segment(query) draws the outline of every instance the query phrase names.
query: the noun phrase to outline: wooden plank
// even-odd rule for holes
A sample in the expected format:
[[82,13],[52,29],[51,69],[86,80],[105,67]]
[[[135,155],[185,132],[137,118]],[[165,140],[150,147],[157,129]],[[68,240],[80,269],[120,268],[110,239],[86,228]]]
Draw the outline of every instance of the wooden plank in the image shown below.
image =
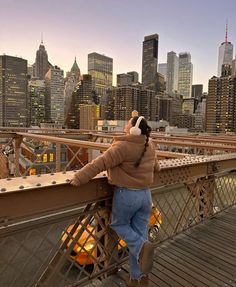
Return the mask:
[[179,243],[175,241],[174,243],[173,241],[173,246],[177,252],[183,253],[185,255],[199,263],[204,269],[208,269],[216,273],[217,277],[223,280],[224,277],[228,282],[228,280],[232,280],[232,274],[230,274],[227,270],[227,272],[219,268],[220,264],[210,259],[206,260],[206,256],[201,254],[198,250],[194,249],[189,249],[189,247],[185,245]]
[[186,251],[189,255],[197,259],[195,260],[200,260],[204,262],[208,266],[212,266],[212,269],[217,270],[218,273],[222,274],[228,278],[230,278],[230,280],[235,273],[235,272],[236,271],[231,269],[227,266],[222,265],[222,261],[216,257],[210,255],[205,252],[190,245],[185,242],[183,242],[175,240],[173,244],[182,250]]
[[230,208],[232,209],[228,209],[223,212],[224,213],[219,213],[219,215],[215,217],[218,219],[223,220],[227,218],[229,218],[233,219],[234,224],[236,223],[234,219],[236,214],[235,208]]
[[[124,270],[120,270],[122,271],[119,271],[117,275],[120,276],[121,279],[125,282],[125,281],[127,278],[128,276],[129,278],[129,273],[128,273]],[[154,287],[159,286],[157,285],[153,282],[150,280],[149,279],[149,283],[148,287]],[[126,284],[125,285],[126,287]]]
[[104,284],[104,287],[113,287],[124,286],[122,287],[126,286],[125,282],[124,281],[119,275],[120,270],[119,272],[110,276],[101,282],[105,283]]
[[[231,232],[226,232],[228,231],[224,228],[218,229],[216,228],[218,227],[212,226],[207,229],[201,227],[197,230],[202,232],[202,234],[200,238],[205,238],[210,241],[214,240],[221,250],[223,245],[225,247],[223,248],[229,249],[230,252],[236,252],[236,237],[232,235],[234,234]],[[194,231],[191,235],[195,235]],[[234,231],[233,231],[234,233],[236,232]]]
[[159,259],[160,257],[159,263],[166,267],[170,272],[171,273],[175,274],[175,280],[182,284],[182,286],[188,287],[189,286],[195,286],[200,287],[209,286],[216,287],[219,285],[213,285],[212,282],[202,276],[202,272],[199,270],[193,268],[195,267],[189,266],[185,266],[184,260],[173,255],[166,248],[165,253],[160,253],[159,255]]
[[218,218],[219,221],[226,223],[229,225],[231,225],[234,229],[236,226],[235,218],[234,218],[236,215],[233,214],[229,216],[230,215],[228,215],[224,217]]
[[195,241],[190,238],[186,238],[181,240],[181,243],[190,248],[190,249],[197,250],[198,253],[204,254],[205,258],[209,263],[213,261],[217,261],[221,269],[226,270],[227,270],[231,273],[229,274],[235,274],[235,269],[229,262],[225,261],[224,256],[220,254],[220,255],[213,249],[207,247],[202,245]]
[[168,284],[160,278],[159,277],[159,273],[158,275],[155,271],[155,268],[153,273],[153,270],[152,273],[149,274],[149,279],[150,277],[151,283],[152,281],[154,285],[155,283],[155,286],[160,287],[167,287],[172,286]]
[[234,228],[226,223],[218,221],[219,222],[212,222],[211,227],[211,231],[213,231],[219,234],[223,238],[228,239],[234,242],[235,240],[236,242],[235,234],[236,228]]
[[223,282],[233,280],[233,278],[230,274],[223,271],[218,268],[219,267],[213,264],[210,264],[204,260],[200,258],[195,254],[191,254],[190,251],[191,250],[186,249],[183,245],[175,244],[177,243],[173,242],[171,252],[177,256],[182,256],[188,263],[190,259],[191,260],[191,264],[198,266],[199,269],[208,270],[208,273],[216,278],[217,278]]
[[93,280],[90,284],[86,285],[86,287],[104,287],[105,286],[103,282],[101,280],[97,279]]
[[166,254],[161,254],[160,257],[159,262],[156,262],[155,260],[155,264],[160,265],[166,268],[166,271],[169,277],[173,278],[173,280],[177,282],[182,285],[181,286],[187,287],[191,286],[202,287],[208,286],[202,282],[199,281],[195,278],[194,278],[193,274],[189,274],[188,270],[182,266],[179,266],[177,262],[171,258]]
[[200,244],[204,245],[208,248],[210,247],[215,250],[218,254],[223,254],[224,258],[224,260],[226,260],[232,264],[233,265],[235,265],[235,245],[231,246],[231,249],[229,245],[226,241],[224,243],[220,244],[217,239],[218,238],[214,238],[210,237],[208,230],[201,235],[201,237],[198,235],[197,237],[195,234],[191,234],[191,238],[193,238],[199,241]]
[[[169,287],[172,286],[168,284],[162,280],[158,277],[158,273],[157,275],[155,275],[156,271],[155,273],[151,272],[153,273],[149,273],[149,278],[150,282],[149,284],[153,286],[160,287]],[[121,268],[124,269],[127,273],[127,275],[129,271],[129,267],[128,264],[126,264]]]
[[225,281],[220,280],[215,276],[215,272],[213,272],[213,276],[211,270],[209,270],[207,265],[207,268],[202,268],[202,265],[198,263],[190,258],[179,252],[175,252],[177,251],[172,247],[167,250],[167,254],[170,259],[175,261],[177,266],[185,272],[189,274],[193,277],[198,281],[199,279],[199,282],[203,282],[209,286],[223,286]]
[[216,256],[225,262],[229,263],[229,264],[234,266],[235,264],[235,258],[232,256],[228,255],[224,252],[223,245],[222,248],[218,249],[212,244],[208,243],[205,241],[196,237],[191,234],[187,234],[186,240],[190,240],[200,248],[204,250],[208,253]]
[[[192,232],[191,235],[192,236],[202,241],[202,242],[212,246],[213,247],[220,250],[224,249],[224,253],[230,256],[234,255],[235,257],[236,255],[236,242],[231,241],[227,238],[221,238],[218,234],[213,231],[209,229],[202,229],[203,233],[201,234],[199,234],[199,228],[197,233]],[[221,235],[222,237],[226,237],[222,234]]]
[[[212,224],[219,225],[217,224],[222,225],[224,226],[222,227],[227,229],[225,230],[229,230],[231,233],[235,231],[236,225],[236,224],[235,224],[227,219],[228,218],[215,218],[212,220]],[[236,215],[233,216],[236,218]]]
[[154,262],[152,273],[156,275],[155,276],[159,278],[167,284],[167,285],[172,286],[179,287],[183,287],[183,285],[182,285],[176,281],[175,274],[171,273],[165,266],[163,266],[158,262]]

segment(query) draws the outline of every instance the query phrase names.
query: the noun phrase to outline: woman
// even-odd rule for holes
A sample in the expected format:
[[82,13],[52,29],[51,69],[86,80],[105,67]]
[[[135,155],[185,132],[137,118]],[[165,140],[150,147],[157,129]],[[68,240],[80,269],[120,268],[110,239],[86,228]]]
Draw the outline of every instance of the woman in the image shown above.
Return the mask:
[[148,188],[153,181],[153,176],[154,170],[158,170],[159,166],[156,160],[154,145],[150,142],[149,138],[151,130],[143,116],[137,116],[130,119],[124,129],[126,136],[114,137],[114,142],[107,151],[77,172],[71,182],[72,185],[78,186],[86,183],[99,173],[105,170],[108,171],[108,182],[116,186],[112,206],[112,221],[110,225],[126,243],[129,249],[130,278],[126,282],[128,286],[148,286],[148,274],[152,269],[154,249],[152,244],[148,240],[147,229],[152,203],[150,190]]

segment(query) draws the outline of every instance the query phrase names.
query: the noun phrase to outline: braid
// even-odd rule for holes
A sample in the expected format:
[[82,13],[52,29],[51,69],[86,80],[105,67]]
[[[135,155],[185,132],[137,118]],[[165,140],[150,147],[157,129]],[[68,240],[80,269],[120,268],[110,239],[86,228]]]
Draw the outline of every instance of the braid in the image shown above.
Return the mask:
[[145,153],[149,144],[149,142],[148,144],[149,140],[151,129],[148,125],[147,127],[146,134],[146,140],[143,151],[139,159],[134,163],[134,167],[138,167],[139,166],[143,156],[144,156]]

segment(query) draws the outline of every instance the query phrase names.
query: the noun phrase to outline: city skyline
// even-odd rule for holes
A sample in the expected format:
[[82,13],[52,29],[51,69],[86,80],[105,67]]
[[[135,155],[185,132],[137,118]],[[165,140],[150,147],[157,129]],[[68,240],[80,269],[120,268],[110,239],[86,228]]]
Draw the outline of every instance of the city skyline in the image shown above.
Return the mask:
[[[191,53],[193,66],[193,84],[203,84],[206,92],[208,81],[213,75],[217,75],[218,49],[224,39],[226,19],[228,20],[228,40],[236,45],[236,20],[234,16],[236,5],[234,0],[223,1],[219,0],[210,0],[198,3],[192,0],[170,1],[158,1],[150,0],[146,2],[137,0],[123,2],[103,0],[99,1],[81,1],[77,0],[61,1],[55,5],[55,1],[48,2],[42,0],[39,5],[37,1],[24,0],[20,1],[12,0],[6,1],[0,0],[2,12],[0,34],[0,54],[18,56],[28,60],[28,64],[33,64],[41,41],[41,33],[43,33],[43,41],[48,54],[49,62],[60,67],[65,73],[71,69],[75,55],[82,74],[87,74],[88,54],[94,52],[100,53],[112,58],[114,62],[114,71],[113,84],[117,74],[135,71],[139,72],[139,81],[141,81],[142,51],[142,43],[145,36],[156,33],[159,35],[159,49],[158,63],[164,63],[167,59],[167,52],[173,51],[177,54],[185,51]],[[10,14],[12,20],[7,22]]]

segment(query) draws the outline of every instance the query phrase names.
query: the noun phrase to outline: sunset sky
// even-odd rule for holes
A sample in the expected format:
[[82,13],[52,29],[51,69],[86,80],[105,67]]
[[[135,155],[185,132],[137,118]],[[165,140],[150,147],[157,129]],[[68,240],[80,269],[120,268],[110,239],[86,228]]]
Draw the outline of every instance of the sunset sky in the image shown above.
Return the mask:
[[5,0],[0,0],[0,54],[4,53],[8,55],[17,56],[27,59],[29,64],[33,64],[35,60],[35,55],[41,40],[41,33],[43,33],[43,40],[51,63],[60,67],[66,72],[71,68],[75,55],[82,73],[87,73],[87,54],[93,52],[97,52],[113,58],[113,66],[114,74],[137,70],[141,81],[142,43],[145,35],[157,33],[159,37],[159,63],[166,62],[167,52],[172,50],[177,53],[186,51],[191,53],[193,66],[193,84],[203,84],[206,92],[208,79],[217,73],[218,46],[224,41],[226,19],[229,27],[228,39],[236,46],[236,0],[124,0]]

